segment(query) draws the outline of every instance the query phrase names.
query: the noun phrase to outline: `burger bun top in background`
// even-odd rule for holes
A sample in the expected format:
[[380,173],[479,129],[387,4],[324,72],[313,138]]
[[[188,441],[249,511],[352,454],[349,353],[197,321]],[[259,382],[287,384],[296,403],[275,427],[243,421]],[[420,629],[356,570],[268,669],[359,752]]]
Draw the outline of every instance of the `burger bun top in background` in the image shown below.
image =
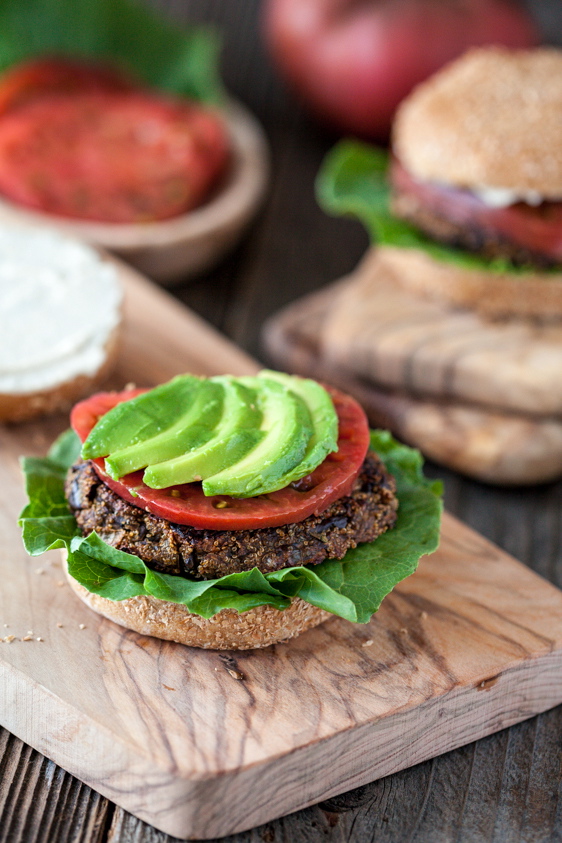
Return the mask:
[[423,181],[432,181],[474,190],[494,188],[512,191],[522,200],[536,205],[541,199],[558,200],[562,195],[562,51],[548,47],[526,50],[510,50],[499,46],[471,50],[417,87],[398,109],[393,130],[393,147],[396,156],[413,177]]

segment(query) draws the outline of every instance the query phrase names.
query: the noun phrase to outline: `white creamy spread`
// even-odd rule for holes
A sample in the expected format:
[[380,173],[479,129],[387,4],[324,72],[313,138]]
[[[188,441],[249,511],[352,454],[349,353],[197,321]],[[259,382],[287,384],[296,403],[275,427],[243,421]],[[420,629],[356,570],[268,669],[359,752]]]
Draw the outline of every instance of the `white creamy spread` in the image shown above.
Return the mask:
[[80,375],[94,375],[104,362],[106,342],[119,321],[121,293],[115,268],[99,256],[92,248],[47,229],[32,229],[1,225],[0,230],[0,393],[22,394],[55,387]]
[[541,194],[534,190],[520,191],[516,191],[506,188],[483,186],[471,187],[472,192],[485,204],[492,208],[504,208],[519,202],[523,202],[531,206],[535,207],[541,204],[543,200]]

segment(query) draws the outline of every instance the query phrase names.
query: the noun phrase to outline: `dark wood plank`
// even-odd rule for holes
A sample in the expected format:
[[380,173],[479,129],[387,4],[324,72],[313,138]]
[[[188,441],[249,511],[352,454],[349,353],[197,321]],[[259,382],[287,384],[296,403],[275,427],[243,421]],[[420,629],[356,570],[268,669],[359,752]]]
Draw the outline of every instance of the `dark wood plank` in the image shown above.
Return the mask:
[[101,843],[105,839],[107,826],[114,807],[106,800],[5,730],[0,728],[0,842],[8,843]]

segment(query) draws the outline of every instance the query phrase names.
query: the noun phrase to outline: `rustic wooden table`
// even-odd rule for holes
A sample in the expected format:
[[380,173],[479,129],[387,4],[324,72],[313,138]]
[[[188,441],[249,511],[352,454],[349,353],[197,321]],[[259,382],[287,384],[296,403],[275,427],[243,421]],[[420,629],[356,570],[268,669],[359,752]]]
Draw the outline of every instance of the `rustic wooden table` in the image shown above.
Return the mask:
[[[245,240],[231,256],[207,276],[174,288],[174,294],[257,358],[265,359],[259,333],[264,319],[286,303],[345,274],[355,266],[367,246],[367,238],[358,224],[327,218],[315,205],[312,182],[322,157],[336,138],[312,123],[272,71],[258,35],[259,0],[231,3],[215,0],[160,0],[159,6],[180,19],[214,21],[225,31],[224,77],[231,91],[248,105],[262,121],[271,143],[273,174],[266,204]],[[448,841],[552,841],[562,839],[562,706],[475,743],[254,830],[225,839],[234,843],[313,843],[323,841],[438,843]],[[0,730],[0,843],[171,843],[172,838],[151,828],[104,799],[4,730]],[[447,509],[557,585],[562,587],[562,483],[529,489],[504,490],[487,487],[429,465],[431,475],[444,477]],[[550,40],[561,41],[560,3],[543,1],[535,4]]]

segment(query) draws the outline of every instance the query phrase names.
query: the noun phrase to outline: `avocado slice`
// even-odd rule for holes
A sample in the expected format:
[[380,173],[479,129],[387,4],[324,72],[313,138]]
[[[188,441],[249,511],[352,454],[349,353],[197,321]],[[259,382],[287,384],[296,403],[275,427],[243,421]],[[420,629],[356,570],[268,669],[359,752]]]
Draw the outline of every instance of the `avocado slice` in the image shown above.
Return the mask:
[[311,416],[307,406],[300,397],[275,380],[257,376],[238,378],[240,383],[258,392],[260,409],[263,414],[261,426],[264,436],[247,455],[231,466],[203,480],[203,491],[207,496],[223,494],[235,497],[251,497],[277,490],[285,485],[280,479],[302,460],[313,431]]
[[175,422],[176,416],[186,414],[192,405],[195,393],[199,390],[203,382],[200,378],[193,375],[181,375],[166,383],[114,407],[98,420],[83,444],[81,454],[84,459],[91,459],[106,455],[142,441],[167,429]]
[[257,391],[229,377],[211,379],[224,385],[225,393],[221,418],[209,440],[186,454],[163,462],[149,465],[143,476],[144,483],[151,488],[165,488],[170,486],[202,480],[227,468],[240,460],[264,438],[265,432],[260,429],[262,418]]
[[156,432],[152,436],[127,447],[111,452],[105,461],[105,468],[110,477],[116,479],[141,468],[180,456],[207,441],[213,436],[215,428],[221,417],[225,391],[223,384],[207,380],[199,381],[199,387],[193,392],[191,404],[181,412],[173,399],[173,394],[168,395],[168,416],[173,421],[161,432]]
[[327,390],[314,380],[302,378],[271,370],[262,370],[258,377],[266,377],[285,385],[305,402],[311,415],[313,427],[313,432],[302,460],[292,470],[288,472],[280,479],[285,486],[311,473],[317,466],[321,464],[327,455],[338,450],[338,441],[339,421],[333,402]]

